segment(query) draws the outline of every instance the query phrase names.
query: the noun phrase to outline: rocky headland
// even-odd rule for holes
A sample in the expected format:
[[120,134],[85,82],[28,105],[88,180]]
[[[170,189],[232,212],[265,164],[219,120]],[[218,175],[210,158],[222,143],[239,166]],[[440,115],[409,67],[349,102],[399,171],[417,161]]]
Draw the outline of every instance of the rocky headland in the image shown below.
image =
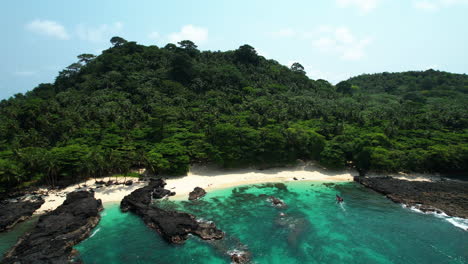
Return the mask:
[[32,216],[35,211],[40,208],[44,201],[41,197],[32,197],[29,199],[9,199],[5,200],[0,203],[0,232],[5,231],[11,228],[16,225],[16,224],[25,220]]
[[397,203],[401,203],[418,209],[424,212],[434,212],[439,213],[444,212],[446,215],[468,219],[468,182],[452,181],[439,181],[435,182],[419,181],[410,181],[397,179],[389,177],[362,177],[360,176],[353,179],[364,186],[380,193],[384,195],[391,200]]
[[205,240],[215,240],[224,238],[224,234],[221,230],[217,229],[214,223],[198,221],[195,216],[187,213],[165,210],[151,204],[153,199],[160,199],[169,195],[175,195],[171,191],[164,189],[165,181],[161,179],[151,180],[147,186],[136,190],[122,200],[121,207],[121,211],[130,211],[141,217],[148,226],[158,231],[166,241],[171,243],[180,244],[186,241],[189,234],[193,234]]
[[99,212],[103,209],[101,200],[95,198],[93,192],[83,191],[75,192],[69,193],[64,203],[55,210],[41,216],[33,230],[29,233],[24,235],[11,250],[6,253],[2,263],[8,264],[10,263],[21,264],[32,263],[43,264],[67,263],[73,258],[73,246],[77,244],[89,236],[90,232],[98,223],[100,219]]

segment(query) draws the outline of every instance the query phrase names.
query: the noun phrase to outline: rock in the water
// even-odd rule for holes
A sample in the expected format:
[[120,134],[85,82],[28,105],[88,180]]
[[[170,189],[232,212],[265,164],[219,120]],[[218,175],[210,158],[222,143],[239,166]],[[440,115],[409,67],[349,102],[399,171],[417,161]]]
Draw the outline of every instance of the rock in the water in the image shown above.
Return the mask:
[[167,242],[179,244],[185,242],[189,234],[196,235],[205,240],[221,239],[225,235],[222,231],[216,228],[215,224],[211,223],[200,222],[196,220],[195,216],[187,213],[165,210],[151,204],[153,198],[159,199],[171,194],[169,190],[164,189],[165,181],[161,179],[151,180],[148,186],[136,190],[122,199],[121,206],[122,211],[130,211],[140,216],[148,226],[157,230]]
[[287,206],[285,202],[280,199],[273,196],[269,196],[268,199],[272,204],[273,205],[276,207],[282,208]]
[[354,180],[369,188],[385,195],[394,202],[405,204],[409,206],[413,206],[425,212],[438,212],[443,211],[446,215],[464,218],[468,218],[468,182],[442,181],[444,182],[433,182],[411,181],[401,180],[389,177],[355,177]]
[[250,261],[250,257],[248,253],[246,252],[232,252],[230,256],[232,263],[239,264],[244,264],[249,262]]
[[189,200],[196,200],[206,195],[206,191],[202,188],[200,187],[195,187],[193,191],[189,193]]
[[44,202],[43,198],[37,197],[34,199],[10,202],[8,201],[3,201],[0,205],[0,232],[4,231],[11,228],[18,223],[27,219],[38,209],[39,209]]
[[126,184],[128,186],[133,184],[133,181],[132,180],[128,180],[125,182],[125,186]]
[[299,180],[295,177],[292,179],[295,181]]
[[87,238],[92,229],[97,225],[100,219],[99,211],[103,208],[100,200],[94,198],[94,193],[83,191],[69,193],[64,203],[55,210],[41,216],[31,233],[24,235],[10,251],[6,253],[2,263],[8,264],[13,263],[24,264],[29,263],[46,264],[65,263],[69,262],[72,252],[72,247],[81,241]]

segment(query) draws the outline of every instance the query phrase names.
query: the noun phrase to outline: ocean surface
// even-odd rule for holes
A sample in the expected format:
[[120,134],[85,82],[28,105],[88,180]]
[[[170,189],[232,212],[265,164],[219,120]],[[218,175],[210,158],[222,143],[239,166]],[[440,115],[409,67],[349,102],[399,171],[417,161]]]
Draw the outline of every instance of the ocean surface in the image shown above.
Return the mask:
[[[380,195],[355,183],[339,183],[331,185],[317,182],[293,182],[285,184],[263,184],[224,189],[210,192],[201,200],[192,202],[184,201],[158,201],[159,206],[192,213],[205,220],[211,220],[227,234],[223,241],[207,242],[192,235],[184,245],[169,245],[153,230],[145,226],[142,220],[133,214],[120,212],[119,204],[105,204],[101,221],[93,231],[90,237],[75,247],[80,253],[81,260],[86,263],[231,263],[226,252],[239,251],[250,252],[252,263],[436,263],[468,263],[468,232],[463,229],[468,222],[458,221],[453,224],[454,219],[448,217],[419,213],[392,202]],[[267,199],[271,194],[287,203],[287,208],[277,208]],[[335,194],[339,194],[346,200],[339,205],[335,200]],[[5,250],[5,244],[1,244],[1,250]]]

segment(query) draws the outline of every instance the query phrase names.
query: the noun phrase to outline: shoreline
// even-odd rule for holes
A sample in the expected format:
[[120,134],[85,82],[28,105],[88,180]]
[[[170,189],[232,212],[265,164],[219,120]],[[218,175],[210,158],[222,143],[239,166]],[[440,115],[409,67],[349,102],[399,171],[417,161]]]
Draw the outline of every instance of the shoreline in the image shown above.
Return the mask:
[[[330,172],[314,166],[308,165],[306,166],[285,167],[260,170],[250,168],[244,169],[235,169],[227,170],[217,169],[207,166],[193,166],[187,176],[171,178],[166,178],[167,184],[165,188],[176,193],[176,195],[169,197],[169,200],[187,200],[190,192],[196,187],[200,187],[208,191],[244,185],[276,182],[305,181],[344,182],[349,182],[353,181],[353,176],[351,171],[346,171]],[[137,178],[127,177],[127,180],[133,180],[133,184],[128,186],[123,184],[106,186],[95,184],[95,179],[89,179],[78,184],[71,185],[63,189],[57,190],[50,190],[46,188],[40,190],[49,194],[44,197],[45,202],[34,214],[42,214],[55,209],[63,203],[68,193],[75,191],[92,189],[95,193],[96,199],[101,199],[102,203],[111,203],[120,202],[125,196],[138,189],[147,185],[148,181],[139,181]],[[97,179],[106,182],[109,180],[115,181],[115,177],[110,176]],[[117,182],[123,182],[123,178],[119,177]]]
[[176,192],[176,195],[168,198],[170,200],[187,200],[190,192],[196,187],[202,187],[206,192],[222,189],[245,185],[267,183],[282,183],[296,181],[334,182],[352,182],[354,178],[350,171],[331,172],[322,170],[318,168],[310,168],[306,169],[304,166],[300,166],[288,168],[276,168],[261,170],[248,169],[226,170],[217,170],[209,167],[200,166],[194,168],[187,176],[178,178],[170,178],[166,180],[166,189]]
[[[177,194],[168,198],[170,200],[187,200],[190,192],[196,187],[200,187],[208,191],[216,190],[244,185],[255,184],[279,182],[304,181],[339,182],[352,182],[357,172],[350,170],[330,171],[317,166],[312,163],[304,163],[297,166],[273,168],[261,170],[253,168],[237,169],[223,169],[217,168],[207,165],[195,165],[191,167],[189,172],[186,176],[176,177],[165,177],[167,184],[165,188]],[[127,185],[121,184],[108,186],[95,184],[95,179],[89,179],[78,184],[71,185],[63,189],[57,190],[52,190],[45,188],[39,190],[49,195],[43,197],[46,202],[33,214],[42,214],[55,209],[63,203],[68,193],[75,191],[92,189],[95,193],[96,199],[101,199],[102,203],[118,202],[135,190],[147,185],[147,181],[140,181],[136,178],[127,176],[127,180],[133,180],[133,185]],[[424,175],[420,174],[416,175],[397,174],[389,176],[410,181],[431,181],[434,179],[432,175]],[[106,182],[109,180],[115,181],[116,177],[110,176],[97,179]],[[124,177],[117,177],[118,182],[123,183]],[[369,177],[377,177],[382,175],[373,174]]]

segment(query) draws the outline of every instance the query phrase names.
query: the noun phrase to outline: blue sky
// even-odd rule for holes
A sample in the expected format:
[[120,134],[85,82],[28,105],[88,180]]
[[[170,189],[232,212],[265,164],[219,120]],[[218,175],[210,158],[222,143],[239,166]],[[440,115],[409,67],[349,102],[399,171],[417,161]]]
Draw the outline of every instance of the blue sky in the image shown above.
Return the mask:
[[42,82],[53,82],[59,71],[77,60],[76,56],[83,53],[97,54],[110,46],[109,39],[115,35],[146,45],[155,44],[160,46],[183,39],[191,39],[203,50],[232,50],[246,43],[254,46],[261,55],[287,65],[296,61],[304,65],[309,76],[314,79],[323,78],[334,83],[362,73],[389,72],[434,69],[458,73],[468,73],[468,0],[297,0],[281,1],[247,0],[227,1],[220,0],[188,1],[156,1],[84,0],[76,1],[50,0],[7,0],[2,3],[0,20],[2,40],[0,44],[1,53],[0,76],[0,100],[30,90]]

